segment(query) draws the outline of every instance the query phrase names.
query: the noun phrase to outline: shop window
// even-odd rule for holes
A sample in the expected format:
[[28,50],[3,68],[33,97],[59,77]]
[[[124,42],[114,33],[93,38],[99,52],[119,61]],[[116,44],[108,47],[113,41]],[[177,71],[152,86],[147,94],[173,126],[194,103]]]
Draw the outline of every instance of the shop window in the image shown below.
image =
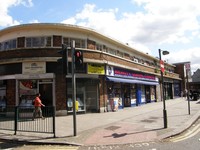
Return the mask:
[[[76,105],[75,103],[76,107],[75,108],[77,112],[85,111],[85,107],[84,103],[85,105],[84,98],[84,94],[77,94],[76,97]],[[72,95],[71,94],[67,96],[67,111],[69,112],[73,112],[73,104]]]
[[131,84],[130,93],[131,105],[136,105],[136,87],[134,83],[132,86]]
[[141,103],[145,103],[146,102],[145,93],[145,86],[143,85],[141,85]]
[[124,86],[124,106],[126,107],[130,107],[131,105],[130,91],[130,85],[126,84]]
[[19,81],[19,106],[28,107],[33,107],[32,105],[32,101],[33,101],[37,92],[37,80],[23,80]]
[[155,101],[156,99],[156,94],[155,87],[153,86],[150,87],[151,97],[151,101]]

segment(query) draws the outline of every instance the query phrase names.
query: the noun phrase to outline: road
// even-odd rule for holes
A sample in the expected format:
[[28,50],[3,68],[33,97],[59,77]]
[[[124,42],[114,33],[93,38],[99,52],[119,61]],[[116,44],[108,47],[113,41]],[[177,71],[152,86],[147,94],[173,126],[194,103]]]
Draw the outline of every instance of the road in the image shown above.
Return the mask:
[[21,143],[15,143],[7,141],[0,141],[0,150],[78,150],[79,147],[77,146],[59,145],[32,145]]
[[200,118],[196,123],[192,125],[192,127],[183,133],[179,135],[166,139],[162,141],[154,142],[136,143],[121,145],[100,146],[80,147],[79,150],[120,150],[200,150]]
[[41,150],[90,150],[191,150],[189,149],[196,150],[200,150],[200,118],[196,123],[192,125],[192,127],[183,133],[179,135],[166,139],[162,141],[152,142],[138,143],[134,143],[119,145],[96,146],[79,146],[81,147],[76,146],[58,145],[25,145],[22,143],[17,143],[1,141],[0,144],[0,149],[9,150],[28,150],[26,149],[32,150],[36,150],[34,149]]

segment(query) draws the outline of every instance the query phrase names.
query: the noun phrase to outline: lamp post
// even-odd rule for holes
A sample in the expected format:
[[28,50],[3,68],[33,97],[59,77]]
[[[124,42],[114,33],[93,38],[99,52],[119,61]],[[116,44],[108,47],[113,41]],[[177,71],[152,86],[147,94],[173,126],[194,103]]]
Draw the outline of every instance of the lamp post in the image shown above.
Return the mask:
[[[164,128],[167,128],[167,112],[165,102],[164,93],[164,89],[163,74],[163,70],[161,69],[160,73],[161,71],[161,78],[162,90],[162,94],[161,99],[163,102],[163,114]],[[159,50],[159,54],[160,64],[162,60],[161,55],[161,51],[163,55],[167,55],[170,53],[168,51],[164,51],[160,49]]]

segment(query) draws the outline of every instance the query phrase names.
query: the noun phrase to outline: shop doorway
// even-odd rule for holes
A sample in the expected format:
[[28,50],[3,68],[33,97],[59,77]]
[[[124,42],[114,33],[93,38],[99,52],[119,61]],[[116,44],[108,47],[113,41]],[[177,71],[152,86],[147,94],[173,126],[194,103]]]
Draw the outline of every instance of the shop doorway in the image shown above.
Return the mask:
[[145,93],[146,103],[150,103],[151,101],[150,87],[151,86],[146,86],[145,89]]
[[41,95],[41,99],[44,105],[47,106],[53,106],[53,92],[52,83],[39,83],[39,92]]

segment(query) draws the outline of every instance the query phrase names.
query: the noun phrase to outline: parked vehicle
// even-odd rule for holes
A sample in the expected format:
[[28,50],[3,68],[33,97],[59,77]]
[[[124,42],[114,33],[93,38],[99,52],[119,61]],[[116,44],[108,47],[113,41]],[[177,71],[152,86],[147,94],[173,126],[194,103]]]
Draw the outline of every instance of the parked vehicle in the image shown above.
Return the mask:
[[195,101],[199,99],[199,92],[195,91],[194,90],[192,96],[193,94],[193,99],[191,100],[195,100]]

